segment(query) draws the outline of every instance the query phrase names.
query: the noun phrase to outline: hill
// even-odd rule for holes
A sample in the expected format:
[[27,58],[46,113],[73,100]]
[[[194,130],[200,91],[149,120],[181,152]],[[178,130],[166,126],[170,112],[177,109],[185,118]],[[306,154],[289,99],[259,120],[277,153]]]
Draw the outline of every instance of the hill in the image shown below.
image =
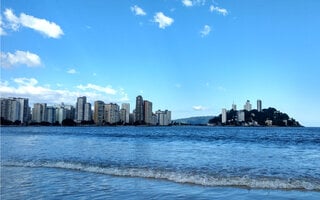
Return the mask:
[[192,117],[179,119],[173,120],[173,123],[178,123],[192,125],[207,125],[209,120],[213,118],[215,116],[198,116],[196,117]]

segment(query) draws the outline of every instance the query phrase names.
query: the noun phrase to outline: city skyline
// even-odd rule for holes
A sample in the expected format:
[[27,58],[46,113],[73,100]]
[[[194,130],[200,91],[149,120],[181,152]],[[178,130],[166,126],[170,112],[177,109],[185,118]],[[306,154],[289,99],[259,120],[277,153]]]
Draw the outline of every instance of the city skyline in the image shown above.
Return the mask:
[[139,95],[136,98],[136,105],[134,110],[130,111],[130,103],[122,103],[121,107],[116,103],[111,103],[113,102],[106,103],[100,100],[96,100],[93,105],[87,101],[87,97],[85,96],[78,97],[76,101],[73,105],[67,105],[63,103],[49,106],[47,103],[34,103],[33,106],[29,104],[29,99],[18,97],[0,98],[1,108],[1,124],[4,125],[56,125],[91,125],[103,126],[108,125],[137,125],[166,126],[171,125],[171,111],[167,110],[161,111],[160,109],[154,112],[153,113],[152,102],[147,100],[143,100],[143,96]]
[[138,93],[153,103],[151,107],[172,110],[172,119],[195,116],[216,115],[221,113],[221,108],[233,103],[241,106],[247,99],[263,99],[263,108],[274,107],[289,114],[305,126],[320,126],[319,111],[320,95],[318,91],[320,68],[319,69],[320,42],[318,38],[320,31],[319,1],[277,1],[271,2],[264,0],[258,2],[246,0],[241,2],[199,0],[181,1],[163,1],[151,2],[146,0],[128,1],[68,1],[62,3],[48,0],[40,1],[1,1],[0,33],[1,37],[1,97],[17,97],[28,98],[30,106],[36,103],[60,104],[62,102],[72,105],[77,97],[86,96],[92,108],[95,100],[107,102],[134,104]]

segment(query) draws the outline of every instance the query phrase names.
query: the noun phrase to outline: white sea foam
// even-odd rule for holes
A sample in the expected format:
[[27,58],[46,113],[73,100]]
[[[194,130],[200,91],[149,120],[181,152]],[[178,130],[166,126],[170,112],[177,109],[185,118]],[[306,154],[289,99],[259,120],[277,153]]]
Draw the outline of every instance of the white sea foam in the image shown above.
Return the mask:
[[41,167],[74,170],[117,176],[136,177],[146,178],[163,179],[179,183],[186,183],[207,186],[220,186],[241,187],[245,188],[268,189],[295,190],[299,190],[320,191],[320,180],[301,180],[274,178],[272,177],[252,178],[248,176],[238,177],[216,177],[211,175],[180,172],[160,170],[156,169],[134,168],[106,167],[76,163],[58,161],[56,162],[43,162],[39,163],[31,162],[10,162],[2,163],[3,166],[30,167]]

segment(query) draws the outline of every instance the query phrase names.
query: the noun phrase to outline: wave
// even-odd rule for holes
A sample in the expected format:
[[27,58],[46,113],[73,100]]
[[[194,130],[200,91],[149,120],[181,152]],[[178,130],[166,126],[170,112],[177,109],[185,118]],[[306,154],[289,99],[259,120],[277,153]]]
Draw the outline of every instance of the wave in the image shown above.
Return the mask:
[[13,167],[51,168],[57,168],[62,169],[83,171],[86,172],[103,174],[115,176],[148,178],[172,181],[178,183],[182,183],[200,185],[204,186],[237,187],[252,189],[264,189],[287,190],[297,190],[316,191],[320,191],[320,180],[285,179],[270,177],[253,178],[248,176],[238,177],[229,177],[227,176],[223,177],[204,174],[198,174],[187,172],[182,172],[170,171],[148,168],[133,168],[109,167],[96,165],[92,165],[60,161],[54,162],[33,162],[10,162],[2,163],[2,166]]

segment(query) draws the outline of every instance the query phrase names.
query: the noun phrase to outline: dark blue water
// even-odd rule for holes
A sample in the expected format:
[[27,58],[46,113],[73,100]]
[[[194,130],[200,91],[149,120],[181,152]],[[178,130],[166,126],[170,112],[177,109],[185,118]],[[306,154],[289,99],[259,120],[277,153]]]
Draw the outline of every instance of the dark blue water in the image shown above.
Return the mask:
[[255,199],[259,198],[286,199],[302,198],[315,199],[320,199],[320,128],[242,128],[192,127],[77,127],[73,128],[55,127],[1,127],[1,199],[54,199],[69,198],[103,199],[107,198],[116,199],[147,199],[151,198],[160,199],[184,199],[188,198],[197,199]]

